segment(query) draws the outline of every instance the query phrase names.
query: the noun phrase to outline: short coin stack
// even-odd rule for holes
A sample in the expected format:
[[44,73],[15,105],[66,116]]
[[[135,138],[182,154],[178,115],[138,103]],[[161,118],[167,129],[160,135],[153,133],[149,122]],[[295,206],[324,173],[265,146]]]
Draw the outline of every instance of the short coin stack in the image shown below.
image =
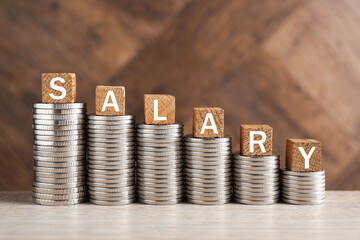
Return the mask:
[[86,104],[80,103],[53,104],[47,103],[38,103],[33,105],[34,151],[34,169],[33,198],[34,202],[43,205],[69,205],[81,203],[86,200],[86,160],[85,156],[86,152]]
[[300,172],[284,170],[281,170],[282,195],[282,199],[284,202],[292,204],[305,205],[321,204],[325,198],[325,171],[307,172]]
[[99,205],[123,205],[131,203],[135,201],[135,116],[131,115],[113,116],[106,116],[88,115],[88,129],[88,186],[90,202]]
[[137,124],[137,167],[138,195],[140,202],[148,204],[176,204],[183,200],[183,151],[183,124],[176,123],[174,124],[159,125],[143,124]]
[[252,205],[259,205],[274,204],[278,202],[280,193],[279,175],[280,160],[280,156],[244,156],[237,154],[234,157],[234,188],[235,200],[240,203]]
[[231,141],[231,137],[213,138],[195,138],[188,136],[190,137],[185,137],[185,143],[186,183],[186,195],[188,201],[195,204],[208,205],[224,204],[230,202],[232,195],[232,183],[231,164],[232,158]]

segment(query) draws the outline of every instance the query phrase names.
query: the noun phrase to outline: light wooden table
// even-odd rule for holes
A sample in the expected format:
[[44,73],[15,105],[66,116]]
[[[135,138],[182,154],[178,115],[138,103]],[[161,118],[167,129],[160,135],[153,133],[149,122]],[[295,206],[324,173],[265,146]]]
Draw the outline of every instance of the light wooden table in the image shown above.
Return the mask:
[[115,207],[98,206],[90,204],[83,204],[75,206],[59,207],[40,206],[32,203],[31,192],[0,192],[0,239],[49,239],[53,238],[62,239],[197,239],[299,239],[360,239],[360,191],[335,192],[331,191],[326,193],[326,200],[324,204],[315,206],[298,206],[279,203],[271,206],[252,206],[233,203],[219,206],[202,206],[190,204],[183,204],[168,206],[156,206],[137,204]]

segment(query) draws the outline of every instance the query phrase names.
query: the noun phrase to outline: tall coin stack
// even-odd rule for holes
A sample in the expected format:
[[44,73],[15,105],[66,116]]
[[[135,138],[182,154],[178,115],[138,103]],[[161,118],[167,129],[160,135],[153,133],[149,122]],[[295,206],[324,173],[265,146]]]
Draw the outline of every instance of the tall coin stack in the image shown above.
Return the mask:
[[323,170],[315,172],[300,172],[284,170],[281,170],[282,196],[282,201],[292,204],[305,205],[311,205],[320,204],[324,202],[325,196],[325,171]]
[[274,204],[278,202],[280,193],[279,175],[280,160],[280,156],[272,155],[274,156],[244,156],[237,154],[234,157],[234,190],[235,200],[240,203],[254,205]]
[[189,137],[185,137],[185,142],[186,184],[186,195],[189,202],[197,204],[206,205],[224,204],[230,202],[232,195],[232,187],[231,164],[232,158],[231,141],[231,137],[213,138],[196,138],[188,136]]
[[140,202],[148,204],[176,204],[183,200],[183,129],[183,124],[177,123],[173,124],[160,125],[144,124],[137,124],[137,169],[138,195]]
[[33,107],[34,152],[34,169],[33,198],[34,202],[43,205],[71,205],[81,203],[86,200],[86,134],[86,104],[80,103],[58,103],[54,104],[46,103],[35,103]]
[[88,186],[90,202],[99,205],[122,205],[131,203],[135,201],[135,116],[131,115],[111,116],[106,116],[88,115],[88,129]]

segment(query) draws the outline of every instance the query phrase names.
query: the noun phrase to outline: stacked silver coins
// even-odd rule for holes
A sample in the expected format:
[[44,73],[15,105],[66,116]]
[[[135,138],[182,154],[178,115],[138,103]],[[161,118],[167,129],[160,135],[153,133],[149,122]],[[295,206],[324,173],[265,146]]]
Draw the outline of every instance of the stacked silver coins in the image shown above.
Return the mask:
[[131,115],[117,116],[103,116],[89,115],[87,127],[88,129],[88,189],[90,202],[99,205],[122,205],[129,204],[135,201],[135,121],[135,116]]
[[231,171],[232,159],[231,138],[229,137],[208,139],[202,138],[185,137],[185,162],[186,166],[185,170],[186,174],[186,195],[188,201],[195,204],[208,205],[224,204],[230,202],[232,195],[232,173]]
[[259,205],[274,204],[279,201],[280,191],[280,176],[279,172],[280,162],[280,156],[244,156],[237,154],[234,157],[234,190],[235,200],[240,203],[252,205]]
[[43,205],[71,205],[81,203],[86,200],[86,104],[79,103],[53,104],[37,103],[33,105],[34,156],[34,169],[33,198],[34,202]]
[[178,124],[160,125],[137,124],[137,169],[138,195],[140,202],[148,204],[175,204],[181,202],[183,198],[183,192],[184,188],[183,181],[183,124],[176,123]]
[[325,170],[314,172],[298,172],[285,170],[281,170],[282,196],[282,200],[287,203],[293,204],[304,205],[310,205],[321,204],[325,199]]

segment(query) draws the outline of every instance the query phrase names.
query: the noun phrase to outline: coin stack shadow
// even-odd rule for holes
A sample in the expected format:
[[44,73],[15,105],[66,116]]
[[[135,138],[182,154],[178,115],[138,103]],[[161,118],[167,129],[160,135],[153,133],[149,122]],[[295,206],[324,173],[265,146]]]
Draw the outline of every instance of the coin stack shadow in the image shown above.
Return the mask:
[[287,203],[301,205],[310,205],[321,204],[325,199],[325,172],[324,170],[313,172],[298,172],[285,170],[281,170],[282,199],[282,201]]
[[71,205],[81,203],[86,200],[86,108],[86,104],[79,103],[53,104],[37,103],[33,106],[34,153],[34,171],[33,194],[33,201],[38,204],[45,205]]
[[137,170],[138,192],[139,201],[148,204],[175,204],[181,202],[183,198],[183,192],[184,188],[183,181],[183,124],[176,123],[174,124],[160,125],[138,124],[137,127]]
[[232,195],[232,174],[231,170],[232,160],[231,137],[227,137],[209,139],[203,138],[195,138],[188,136],[184,140],[185,150],[185,154],[186,190],[187,201],[195,204],[208,205],[224,204],[230,202]]
[[279,177],[280,157],[275,155],[271,156],[244,156],[237,154],[234,157],[234,192],[235,200],[240,203],[252,205],[259,205],[274,204],[279,201],[280,191]]
[[88,115],[88,129],[88,189],[90,202],[99,205],[122,205],[129,204],[135,201],[135,128],[135,116],[131,115],[115,116],[106,116]]

